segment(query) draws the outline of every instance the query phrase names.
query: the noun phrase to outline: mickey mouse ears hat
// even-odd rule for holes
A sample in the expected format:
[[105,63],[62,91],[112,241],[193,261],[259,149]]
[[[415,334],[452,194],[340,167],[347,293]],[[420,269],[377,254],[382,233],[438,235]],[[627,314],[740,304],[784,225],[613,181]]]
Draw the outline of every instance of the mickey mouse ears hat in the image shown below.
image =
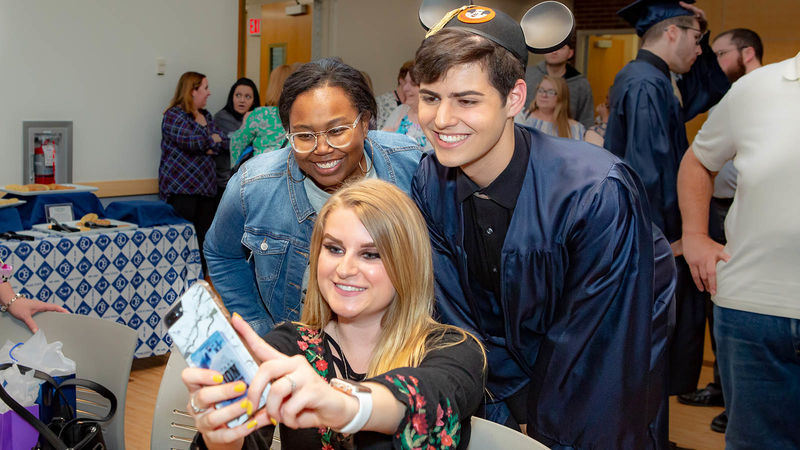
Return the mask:
[[528,50],[537,53],[547,53],[562,47],[569,39],[574,27],[574,19],[570,10],[561,3],[554,1],[545,1],[534,6],[526,13],[520,23],[501,11],[489,7],[469,5],[462,6],[464,0],[423,0],[419,13],[420,21],[424,28],[429,31],[426,38],[445,28],[457,28],[485,37],[508,50],[522,62],[523,66],[527,66]]
[[[694,13],[680,6],[677,0],[638,0],[618,11],[617,14],[636,28],[637,36],[643,36],[646,31],[654,25],[662,21],[673,17],[684,16],[693,16]],[[695,0],[683,0],[690,4],[695,3]]]

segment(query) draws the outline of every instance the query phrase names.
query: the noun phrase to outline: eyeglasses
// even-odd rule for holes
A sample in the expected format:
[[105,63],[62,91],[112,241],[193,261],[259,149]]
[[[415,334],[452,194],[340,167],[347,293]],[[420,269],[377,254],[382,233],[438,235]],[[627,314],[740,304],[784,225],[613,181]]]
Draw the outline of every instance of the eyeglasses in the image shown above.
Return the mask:
[[700,43],[704,35],[704,32],[700,29],[692,27],[687,26],[675,25],[679,28],[685,30],[692,30],[698,32],[699,34],[695,41],[696,45],[700,45]]
[[730,48],[730,49],[715,51],[715,55],[719,58],[726,54],[727,53],[735,51],[739,51],[743,50],[744,47],[740,48],[739,47]]
[[549,96],[557,96],[557,91],[553,89],[546,89],[540,88],[536,91],[538,95]]
[[354,131],[363,113],[359,113],[352,125],[343,125],[332,128],[326,131],[314,132],[299,132],[287,134],[287,137],[292,148],[299,153],[309,153],[314,151],[317,147],[317,136],[324,135],[328,145],[335,148],[341,148],[350,145],[355,135]]
[[251,94],[247,94],[237,93],[233,96],[237,99],[253,100],[253,96]]

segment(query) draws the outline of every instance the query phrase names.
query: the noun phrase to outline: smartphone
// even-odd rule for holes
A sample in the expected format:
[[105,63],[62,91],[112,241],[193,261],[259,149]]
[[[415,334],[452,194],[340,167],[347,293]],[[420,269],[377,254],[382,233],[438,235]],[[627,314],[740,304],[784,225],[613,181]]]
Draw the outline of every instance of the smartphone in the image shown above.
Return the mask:
[[[243,381],[249,386],[258,369],[258,365],[230,323],[228,313],[220,299],[207,282],[199,280],[186,290],[164,319],[168,333],[190,367],[210,369],[217,371],[223,375],[224,383]],[[239,397],[215,404],[218,409],[246,398],[246,392]],[[248,418],[247,413],[227,423],[230,428],[243,424]],[[267,384],[256,410],[264,406],[271,385]]]

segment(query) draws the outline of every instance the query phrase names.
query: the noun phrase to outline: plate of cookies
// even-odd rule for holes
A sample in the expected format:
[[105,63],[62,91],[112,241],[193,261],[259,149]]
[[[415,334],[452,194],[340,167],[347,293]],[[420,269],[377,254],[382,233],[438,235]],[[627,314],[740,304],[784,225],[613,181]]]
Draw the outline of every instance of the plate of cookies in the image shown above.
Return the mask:
[[94,213],[90,213],[85,215],[79,220],[60,222],[53,219],[48,223],[32,225],[34,230],[61,235],[75,235],[99,233],[110,231],[118,231],[129,230],[138,228],[137,224],[111,219],[106,219],[100,218]]
[[[27,202],[26,201],[21,199],[12,197],[13,198],[0,198],[0,209],[17,206],[18,206]],[[3,193],[0,197],[2,197]]]
[[46,194],[52,194],[95,191],[99,188],[93,186],[74,184],[61,184],[57,183],[47,184],[42,184],[35,183],[31,184],[11,184],[0,187],[0,191],[20,196],[32,196]]

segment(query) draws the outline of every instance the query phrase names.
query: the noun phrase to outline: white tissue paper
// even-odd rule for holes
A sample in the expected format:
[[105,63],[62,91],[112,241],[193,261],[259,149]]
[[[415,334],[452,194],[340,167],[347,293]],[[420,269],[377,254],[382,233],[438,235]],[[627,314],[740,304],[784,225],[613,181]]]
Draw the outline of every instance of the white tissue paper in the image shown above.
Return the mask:
[[74,361],[66,357],[62,352],[62,344],[59,340],[48,344],[44,333],[41,328],[25,342],[21,345],[15,342],[7,341],[0,351],[0,363],[14,363],[46,373],[52,377],[72,375],[76,373],[76,366]]
[[[10,396],[24,407],[33,406],[37,398],[42,380],[34,378],[34,371],[28,371],[25,375],[21,374],[17,365],[13,365],[5,370],[0,371],[0,383]],[[0,399],[0,415],[11,409]]]

